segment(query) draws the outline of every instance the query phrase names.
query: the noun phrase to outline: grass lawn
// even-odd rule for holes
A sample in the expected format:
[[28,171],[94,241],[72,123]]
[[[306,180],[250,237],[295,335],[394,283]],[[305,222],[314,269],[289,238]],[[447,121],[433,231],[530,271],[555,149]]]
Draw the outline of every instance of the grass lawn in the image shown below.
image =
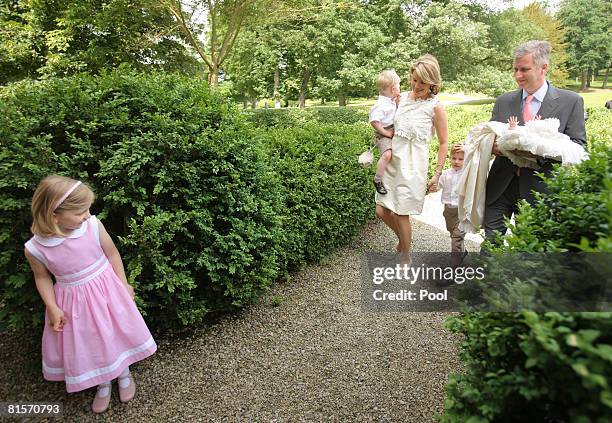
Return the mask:
[[594,107],[604,107],[606,102],[609,100],[612,100],[612,89],[591,88],[586,91],[582,92],[578,90],[579,87],[572,89],[574,87],[568,87],[568,88],[582,96],[584,100],[585,108]]
[[[607,101],[612,99],[612,89],[591,88],[584,92],[579,92],[579,84],[573,84],[565,88],[576,92],[584,98],[585,108],[596,107],[603,107]],[[439,94],[440,101],[449,102],[472,102],[465,105],[478,105],[492,102],[493,99],[488,99],[486,95],[475,93],[463,94],[465,93],[449,93],[443,92]],[[371,107],[375,102],[377,98],[348,98],[348,106],[356,107],[360,106]],[[319,99],[306,99],[306,108],[315,107],[338,107],[338,101],[328,101],[323,105]],[[258,104],[258,108],[264,108],[266,100],[261,100]],[[297,107],[297,101],[289,100],[290,107]],[[268,107],[273,107],[274,101],[268,100]]]

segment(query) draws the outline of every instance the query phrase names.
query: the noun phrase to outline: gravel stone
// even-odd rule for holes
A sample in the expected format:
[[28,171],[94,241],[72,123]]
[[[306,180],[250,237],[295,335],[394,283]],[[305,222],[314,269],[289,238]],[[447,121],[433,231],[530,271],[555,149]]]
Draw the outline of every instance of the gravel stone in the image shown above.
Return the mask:
[[[54,421],[87,422],[91,421],[176,422],[432,422],[443,409],[445,384],[449,373],[462,371],[457,354],[461,337],[445,328],[444,321],[452,313],[390,313],[361,311],[360,270],[364,252],[393,252],[397,241],[392,232],[379,221],[371,223],[346,247],[340,249],[321,264],[313,264],[294,274],[289,282],[278,282],[255,304],[236,314],[223,317],[213,326],[195,328],[180,336],[167,334],[157,338],[159,349],[154,356],[132,366],[138,390],[135,399],[128,404],[120,404],[115,382],[111,408],[100,416],[89,411],[94,389],[67,395],[64,384],[43,381],[40,360],[40,332],[31,335],[0,334],[0,401],[27,402],[56,401],[64,404],[64,416],[58,419],[32,419],[24,421]],[[447,232],[413,220],[413,251],[448,251],[451,243]],[[476,252],[477,244],[467,241],[468,250]]]

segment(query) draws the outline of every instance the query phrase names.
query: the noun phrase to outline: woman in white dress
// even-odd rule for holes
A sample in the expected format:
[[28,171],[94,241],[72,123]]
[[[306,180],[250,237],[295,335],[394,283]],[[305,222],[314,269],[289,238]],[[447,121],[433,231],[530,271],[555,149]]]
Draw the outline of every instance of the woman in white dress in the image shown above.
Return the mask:
[[[439,64],[433,55],[424,55],[419,58],[411,69],[411,91],[402,93],[395,117],[394,128],[395,132],[392,141],[392,158],[383,175],[383,182],[389,191],[386,195],[376,194],[376,215],[395,232],[399,240],[397,250],[401,255],[404,262],[409,262],[412,238],[410,216],[421,214],[427,189],[435,190],[446,159],[448,144],[448,125],[445,109],[436,96],[439,91],[441,82]],[[429,159],[429,142],[437,132],[439,147],[436,170],[431,180],[427,182]]]

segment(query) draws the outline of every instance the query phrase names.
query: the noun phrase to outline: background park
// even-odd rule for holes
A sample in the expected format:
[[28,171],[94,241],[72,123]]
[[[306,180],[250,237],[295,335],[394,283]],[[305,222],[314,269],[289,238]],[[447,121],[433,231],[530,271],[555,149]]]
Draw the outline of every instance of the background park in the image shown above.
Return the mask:
[[[37,184],[46,174],[57,173],[87,181],[98,195],[91,211],[103,221],[120,250],[139,307],[160,345],[158,354],[134,367],[141,389],[131,405],[114,404],[104,416],[112,420],[309,421],[606,422],[612,414],[612,312],[556,313],[365,313],[360,308],[360,268],[364,253],[392,251],[393,234],[374,219],[372,171],[359,167],[355,158],[371,144],[367,113],[376,96],[374,78],[383,68],[396,68],[406,90],[411,62],[423,53],[433,53],[441,64],[443,83],[441,99],[447,103],[450,144],[462,142],[471,126],[490,118],[493,98],[516,87],[512,74],[512,49],[525,40],[546,39],[553,47],[550,81],[558,87],[574,90],[584,98],[589,159],[575,167],[558,169],[549,183],[550,192],[531,206],[523,204],[505,244],[492,249],[493,254],[524,252],[612,252],[612,112],[603,106],[612,95],[607,87],[612,48],[612,3],[605,0],[572,0],[515,5],[511,2],[403,0],[218,0],[199,1],[5,0],[0,5],[0,375],[0,401],[62,401],[68,421],[92,419],[88,394],[65,394],[64,385],[43,381],[40,366],[40,337],[44,309],[22,250],[30,235],[30,200]],[[448,251],[448,233],[416,221],[414,251]],[[524,295],[529,279],[516,277],[502,286],[507,298]],[[432,171],[438,144],[431,143]]]

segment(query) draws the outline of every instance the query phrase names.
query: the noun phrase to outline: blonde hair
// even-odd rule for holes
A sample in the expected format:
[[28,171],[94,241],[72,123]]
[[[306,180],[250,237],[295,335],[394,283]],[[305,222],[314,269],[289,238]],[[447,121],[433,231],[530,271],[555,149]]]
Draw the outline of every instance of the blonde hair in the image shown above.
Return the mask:
[[451,156],[460,153],[464,153],[463,143],[458,143],[451,146]]
[[380,94],[389,87],[395,85],[399,86],[400,82],[400,78],[396,72],[396,71],[392,69],[388,69],[381,72],[377,78],[376,83],[377,88]]
[[40,182],[33,196],[31,209],[33,221],[31,228],[31,232],[35,235],[46,238],[59,235],[64,235],[58,226],[55,220],[55,213],[64,211],[83,210],[89,207],[94,200],[95,196],[89,186],[83,183],[71,192],[65,200],[54,210],[55,205],[62,197],[77,181],[73,179],[57,175],[49,175]]
[[416,74],[424,83],[432,85],[431,90],[432,94],[436,95],[439,93],[441,84],[441,77],[440,68],[437,60],[433,55],[425,54],[417,59],[417,60],[412,66],[410,72]]

